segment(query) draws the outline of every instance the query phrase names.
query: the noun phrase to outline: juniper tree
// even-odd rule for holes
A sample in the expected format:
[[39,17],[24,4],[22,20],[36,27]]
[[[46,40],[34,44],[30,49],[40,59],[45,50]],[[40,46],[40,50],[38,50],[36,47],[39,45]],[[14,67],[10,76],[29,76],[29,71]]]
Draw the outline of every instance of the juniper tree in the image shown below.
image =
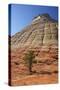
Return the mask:
[[29,51],[25,54],[24,59],[25,63],[29,69],[30,75],[32,72],[32,64],[35,57],[34,52],[35,51],[30,51],[32,50]]

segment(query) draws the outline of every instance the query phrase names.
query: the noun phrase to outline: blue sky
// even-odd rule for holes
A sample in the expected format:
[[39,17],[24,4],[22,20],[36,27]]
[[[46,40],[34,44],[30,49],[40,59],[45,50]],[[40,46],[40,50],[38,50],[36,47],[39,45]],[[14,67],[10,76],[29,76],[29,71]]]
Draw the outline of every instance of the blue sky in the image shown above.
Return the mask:
[[30,5],[16,4],[11,4],[11,35],[13,35],[18,32],[22,30],[22,29],[28,25],[29,25],[30,22],[31,24],[32,19],[36,16],[40,14],[46,13],[50,14],[50,15],[53,19],[58,20],[58,8],[56,7],[48,6],[44,6]]

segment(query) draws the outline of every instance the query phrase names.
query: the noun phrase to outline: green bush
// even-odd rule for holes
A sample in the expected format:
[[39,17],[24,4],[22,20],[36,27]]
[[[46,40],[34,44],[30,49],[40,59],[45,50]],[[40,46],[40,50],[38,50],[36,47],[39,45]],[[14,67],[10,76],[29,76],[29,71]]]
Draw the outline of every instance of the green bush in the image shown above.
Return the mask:
[[30,75],[32,71],[32,64],[35,57],[34,52],[30,50],[31,51],[29,51],[25,54],[24,59],[25,63],[29,69]]

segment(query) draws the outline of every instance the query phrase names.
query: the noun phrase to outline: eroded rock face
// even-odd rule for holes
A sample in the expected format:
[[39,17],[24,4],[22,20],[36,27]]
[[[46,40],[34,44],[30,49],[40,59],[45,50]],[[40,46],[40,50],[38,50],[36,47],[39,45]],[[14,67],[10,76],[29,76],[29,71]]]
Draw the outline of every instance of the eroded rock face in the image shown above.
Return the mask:
[[44,14],[40,16],[38,16],[36,17],[29,26],[28,25],[25,29],[20,32],[19,32],[12,37],[11,41],[11,45],[13,48],[17,48],[22,47],[20,48],[27,47],[33,47],[48,46],[57,46],[58,42],[57,44],[58,36],[58,25],[57,21],[53,20],[48,14]]
[[[12,35],[11,42],[11,84],[14,85],[26,85],[24,84],[28,85],[33,83],[34,84],[41,84],[39,83],[43,84],[52,83],[57,83],[58,81],[58,25],[57,21],[53,19],[47,14],[43,14],[43,15],[38,16],[33,19],[30,25],[29,25],[20,32],[16,33],[13,37]],[[28,81],[29,71],[25,64],[24,63],[24,59],[23,61],[24,55],[30,50],[34,51],[35,57],[35,59],[37,63],[33,63],[32,70],[32,71],[36,73],[33,73],[33,77],[30,77],[29,77],[29,81]],[[38,78],[38,74],[40,75],[39,78]],[[33,79],[31,80],[30,78],[31,78]],[[40,77],[40,80],[37,79],[39,79]],[[25,78],[26,76],[26,80]],[[19,81],[20,80],[22,81]]]

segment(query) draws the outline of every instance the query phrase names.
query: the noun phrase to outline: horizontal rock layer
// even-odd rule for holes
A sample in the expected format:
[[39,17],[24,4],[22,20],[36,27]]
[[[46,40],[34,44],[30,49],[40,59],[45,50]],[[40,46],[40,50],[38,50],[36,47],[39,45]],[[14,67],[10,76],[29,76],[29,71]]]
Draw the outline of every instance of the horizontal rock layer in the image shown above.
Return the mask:
[[[51,18],[48,14],[43,14],[45,15],[42,15],[35,17],[32,21],[30,25],[29,25],[20,32],[16,33],[14,36],[10,37],[11,39],[11,54],[10,52],[11,58],[10,56],[11,60],[11,85],[23,85],[38,84],[46,84],[50,83],[50,84],[59,82],[58,81],[58,25],[57,21]],[[29,50],[34,51],[35,57],[35,59],[36,63],[33,63],[32,66],[32,73],[33,71],[32,75],[29,75],[29,71],[28,66],[27,68],[24,62],[24,57],[25,55]]]

